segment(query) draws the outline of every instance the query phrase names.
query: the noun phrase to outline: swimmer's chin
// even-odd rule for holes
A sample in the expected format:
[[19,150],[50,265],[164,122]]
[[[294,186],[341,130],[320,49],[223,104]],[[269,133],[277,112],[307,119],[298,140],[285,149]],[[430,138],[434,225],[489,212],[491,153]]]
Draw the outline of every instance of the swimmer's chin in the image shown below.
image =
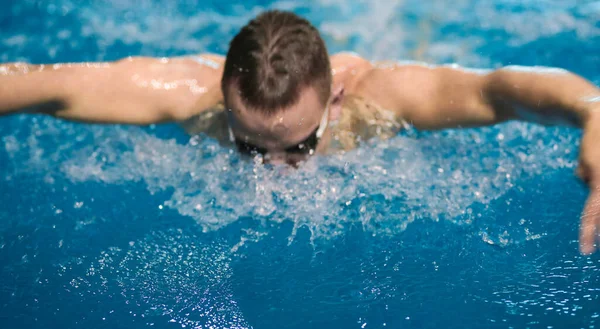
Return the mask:
[[312,156],[305,159],[299,160],[274,160],[266,159],[262,156],[258,155],[251,159],[255,165],[263,167],[270,170],[279,170],[294,169],[298,169],[302,166],[312,158]]
[[266,168],[271,170],[282,169],[284,170],[289,169],[297,169],[301,167],[307,160],[302,160],[304,161],[300,161],[294,162],[296,161],[288,162],[275,162],[275,163],[267,161],[263,161],[258,164],[261,165]]

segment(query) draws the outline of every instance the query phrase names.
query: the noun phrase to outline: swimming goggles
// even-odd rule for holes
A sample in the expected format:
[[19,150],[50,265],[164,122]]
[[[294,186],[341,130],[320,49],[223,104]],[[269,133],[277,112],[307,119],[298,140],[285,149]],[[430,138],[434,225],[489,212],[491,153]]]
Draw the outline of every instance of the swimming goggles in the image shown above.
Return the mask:
[[[302,155],[313,155],[320,140],[323,136],[328,125],[329,115],[329,107],[326,108],[320,122],[319,126],[304,140],[296,144],[285,149],[284,151],[289,154]],[[265,155],[269,152],[267,149],[254,145],[245,141],[240,140],[235,137],[230,125],[228,125],[229,140],[235,144],[240,153],[250,155]]]

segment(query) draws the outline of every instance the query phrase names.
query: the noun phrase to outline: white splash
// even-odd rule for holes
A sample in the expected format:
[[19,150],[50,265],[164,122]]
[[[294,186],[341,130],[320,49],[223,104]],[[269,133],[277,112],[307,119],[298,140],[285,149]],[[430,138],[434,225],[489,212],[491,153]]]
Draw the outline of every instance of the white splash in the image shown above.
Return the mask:
[[[298,170],[272,169],[241,160],[238,154],[209,138],[193,138],[186,144],[160,139],[138,128],[84,126],[71,124],[41,117],[37,123],[21,126],[15,134],[30,136],[16,149],[10,139],[4,140],[10,159],[21,164],[17,169],[32,173],[38,171],[51,176],[64,176],[76,183],[94,181],[104,184],[126,184],[143,181],[150,193],[171,191],[162,206],[172,208],[182,215],[194,218],[206,231],[217,230],[244,217],[250,217],[265,223],[291,221],[296,228],[307,227],[313,232],[313,238],[329,237],[341,234],[341,228],[357,221],[375,234],[393,234],[403,230],[414,220],[443,218],[465,224],[478,217],[468,209],[475,203],[486,205],[505,194],[521,182],[533,179],[539,174],[566,168],[570,170],[575,167],[576,137],[558,130],[521,123],[511,123],[498,128],[433,134],[422,137],[400,136],[388,141],[371,143],[346,154],[313,158]],[[488,142],[500,134],[505,137],[494,143]],[[42,145],[62,145],[59,150]],[[76,141],[86,139],[85,145]],[[507,147],[516,144],[518,148]]]
[[506,66],[501,69],[503,70],[517,72],[531,73],[542,74],[566,74],[570,73],[566,70],[559,68],[539,66],[527,66],[509,65],[511,66]]
[[[51,67],[54,70],[58,70],[64,68],[68,68],[79,67],[95,69],[104,69],[112,67],[112,64],[107,62],[88,62],[84,63],[60,63],[52,64]],[[45,65],[41,65],[42,69]]]
[[[161,139],[138,128],[84,126],[50,120],[16,118],[15,131],[2,138],[10,160],[23,165],[18,170],[35,170],[57,176],[63,175],[75,182],[94,181],[104,184],[127,184],[133,181],[142,181],[150,192],[171,191],[162,205],[194,219],[207,230],[216,230],[248,215],[267,223],[290,221],[297,227],[308,226],[317,237],[340,234],[340,227],[357,220],[374,233],[394,233],[419,218],[477,218],[468,209],[475,203],[488,204],[522,182],[544,172],[575,167],[576,137],[535,126],[515,123],[496,128],[446,134],[440,133],[421,138],[401,136],[387,142],[371,144],[344,155],[313,159],[299,170],[288,173],[253,166],[210,139],[192,139],[187,145]],[[497,9],[494,1],[459,0],[451,2],[438,0],[368,1],[321,0],[313,1],[279,1],[270,8],[293,10],[310,8],[306,16],[322,31],[331,52],[351,49],[371,60],[410,58],[437,63],[457,62],[447,66],[483,75],[488,71],[457,66],[495,67],[499,64],[477,50],[489,44],[488,33],[501,32],[495,43],[514,46],[563,33],[572,33],[581,39],[600,36],[597,13],[592,10],[577,12],[578,0],[510,2],[506,8],[520,7],[519,11]],[[80,35],[94,42],[96,60],[102,61],[112,56],[108,51],[116,44],[131,46],[141,55],[160,56],[201,53],[211,49],[225,50],[232,36],[265,7],[230,6],[219,12],[211,7],[188,11],[179,9],[182,2],[141,0],[134,4],[116,0],[80,7],[68,0],[60,0],[52,6],[65,9],[80,25],[71,26],[72,36]],[[10,30],[0,31],[1,58],[10,61],[30,59],[29,49],[47,49],[49,55],[68,52],[74,56],[85,56],[84,42],[65,44],[62,48],[49,52],[64,36],[64,28],[46,29],[35,35],[23,34],[19,25]],[[191,87],[194,81],[155,81],[140,82],[149,88]],[[505,136],[497,150],[489,141],[500,132]],[[461,32],[442,33],[455,26],[461,26]],[[285,214],[274,211],[280,207],[286,209]],[[419,57],[414,51],[421,46],[422,53]],[[515,150],[507,146],[515,144],[522,145]],[[20,143],[15,147],[16,135]]]
[[600,96],[587,96],[589,97],[584,97],[583,100],[585,102],[592,103],[596,103],[600,102]]
[[452,64],[442,65],[442,67],[449,68],[461,71],[468,73],[471,73],[479,75],[485,75],[490,73],[494,70],[482,68],[477,68],[463,67],[458,64],[454,63]]

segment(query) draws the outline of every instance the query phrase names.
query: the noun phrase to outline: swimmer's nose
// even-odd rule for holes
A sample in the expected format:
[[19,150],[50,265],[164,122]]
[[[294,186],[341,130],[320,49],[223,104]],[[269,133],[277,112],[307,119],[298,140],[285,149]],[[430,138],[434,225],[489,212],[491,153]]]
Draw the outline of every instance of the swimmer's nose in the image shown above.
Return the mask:
[[268,164],[277,165],[281,165],[286,164],[295,167],[299,166],[297,165],[303,160],[292,156],[290,156],[284,152],[276,152],[272,153],[269,153],[265,155],[264,159],[264,163]]
[[286,162],[286,158],[285,153],[279,152],[268,152],[264,157],[264,162],[269,164],[278,165],[285,164]]

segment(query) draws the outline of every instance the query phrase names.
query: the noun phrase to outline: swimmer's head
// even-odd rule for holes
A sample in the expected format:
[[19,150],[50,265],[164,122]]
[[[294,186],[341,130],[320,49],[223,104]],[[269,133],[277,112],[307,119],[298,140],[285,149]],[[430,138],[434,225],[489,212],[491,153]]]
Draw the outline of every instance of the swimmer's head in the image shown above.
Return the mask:
[[327,108],[332,102],[332,76],[328,53],[325,44],[316,28],[306,20],[292,13],[277,11],[270,11],[260,15],[243,27],[231,42],[225,63],[222,85],[226,108],[230,110],[229,115],[232,137],[241,150],[254,151],[267,154],[273,162],[295,162],[316,151],[316,147],[325,127],[327,123]]

